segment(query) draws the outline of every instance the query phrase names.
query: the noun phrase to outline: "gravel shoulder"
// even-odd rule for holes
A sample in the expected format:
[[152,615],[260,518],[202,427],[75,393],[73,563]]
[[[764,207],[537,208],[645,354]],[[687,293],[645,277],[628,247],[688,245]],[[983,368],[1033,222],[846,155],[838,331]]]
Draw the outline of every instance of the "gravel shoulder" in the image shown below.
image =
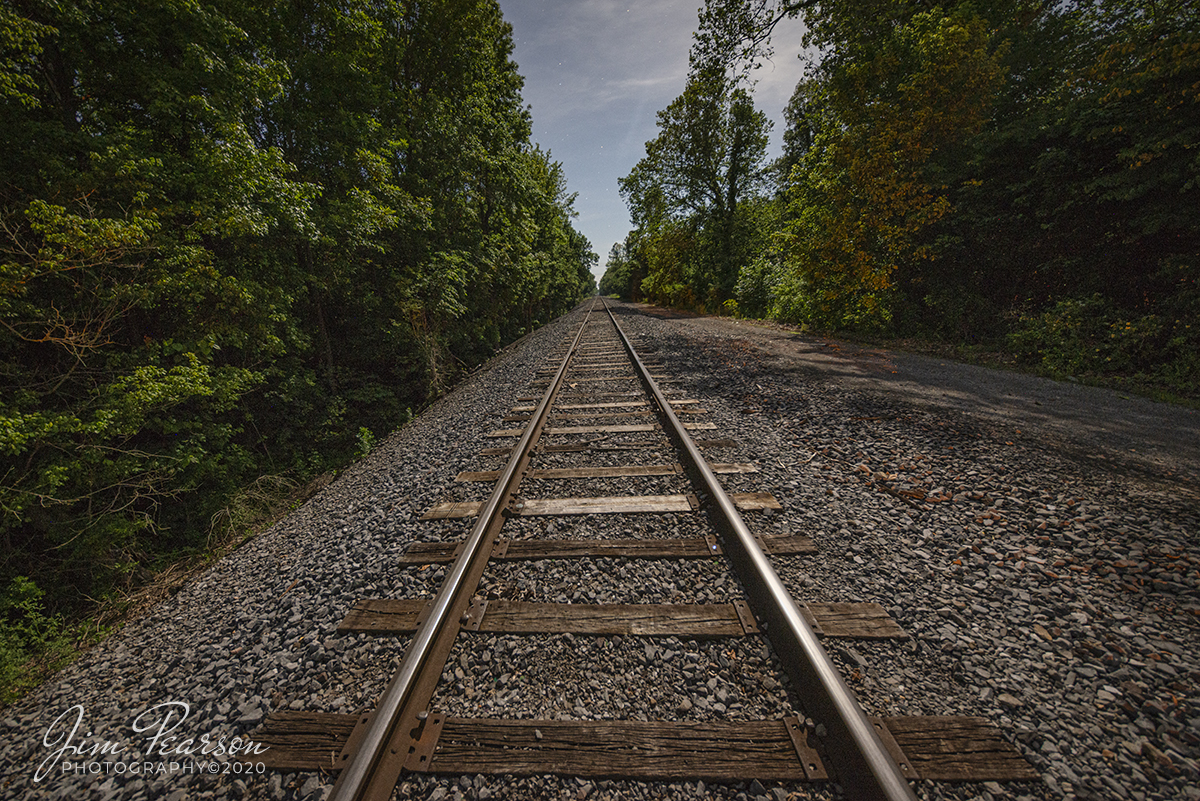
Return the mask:
[[884,393],[929,408],[951,409],[981,419],[1005,424],[1021,434],[1036,436],[1080,458],[1109,460],[1130,469],[1178,476],[1181,481],[1193,484],[1200,473],[1200,410],[1162,403],[1112,390],[915,354],[863,346],[842,341],[774,329],[727,318],[681,316],[647,307],[645,312],[668,317],[668,326],[742,339],[768,357],[767,365],[785,374],[790,371],[807,372],[852,391]]
[[789,334],[728,320],[679,316],[643,307],[638,310],[659,318],[663,350],[677,353],[671,368],[717,414],[713,417],[761,463],[763,487],[775,493],[785,509],[777,520],[758,520],[756,525],[812,536],[821,559],[774,558],[785,584],[798,599],[880,602],[912,637],[905,644],[835,643],[830,652],[866,708],[880,714],[982,715],[1004,729],[1044,777],[1038,786],[922,787],[926,797],[1200,799],[1200,497],[1196,488],[1197,413],[1091,388]]

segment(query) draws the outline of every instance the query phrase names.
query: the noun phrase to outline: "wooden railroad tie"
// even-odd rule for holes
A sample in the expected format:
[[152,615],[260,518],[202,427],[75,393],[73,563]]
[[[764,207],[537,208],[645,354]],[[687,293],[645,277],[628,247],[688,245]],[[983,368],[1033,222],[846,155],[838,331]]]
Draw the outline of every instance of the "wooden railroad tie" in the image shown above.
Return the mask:
[[[721,555],[725,552],[715,539],[697,538],[679,539],[623,539],[601,540],[566,539],[498,540],[491,555],[492,559],[504,561],[579,558],[616,558],[665,559],[700,558]],[[413,542],[399,560],[400,566],[451,563],[458,553],[459,543],[439,543]],[[817,548],[809,537],[801,535],[763,536],[760,541],[765,553],[778,555],[816,554]]]
[[[517,516],[543,516],[632,513],[673,513],[698,511],[699,503],[694,495],[673,494],[667,495],[623,496],[579,498],[518,499],[510,509],[510,514]],[[483,505],[481,501],[440,502],[422,515],[420,520],[458,519],[477,516]],[[755,492],[751,493],[731,493],[730,497],[740,510],[747,511],[782,508],[771,493]]]
[[[589,384],[593,383],[627,381],[634,382],[639,379],[631,371],[621,375],[611,376],[598,376],[568,377],[564,379],[564,384],[572,387],[578,384]],[[658,384],[678,383],[678,380],[668,376],[651,374],[651,378]],[[540,378],[532,381],[530,385],[535,387],[548,386],[552,378]]]
[[[650,402],[642,398],[634,398],[628,401],[613,401],[592,403],[570,404],[556,404],[554,408],[558,410],[567,410],[571,411],[593,409],[611,409],[637,407],[649,408]],[[691,399],[670,399],[671,407],[696,405],[700,401]],[[513,407],[511,411],[514,413],[531,412],[535,411],[537,407],[530,405]]]
[[[606,425],[545,427],[542,433],[548,435],[570,435],[596,433],[631,433],[648,432],[660,430],[658,423],[646,423],[642,424],[624,424]],[[499,429],[488,432],[484,436],[491,439],[513,437],[520,437],[525,431],[521,429]],[[683,424],[684,428],[688,430],[716,430],[716,423],[706,422],[688,422]]]
[[[547,453],[565,453],[613,450],[635,450],[660,449],[668,447],[665,443],[650,441],[628,442],[616,442],[610,443],[602,440],[555,444],[543,444],[538,447],[539,451]],[[737,441],[727,438],[720,439],[705,439],[695,440],[696,447],[703,449],[714,449],[733,448],[737,446]],[[485,448],[480,451],[480,456],[507,456],[511,454],[512,446],[506,447]]]
[[[817,743],[796,718],[739,722],[681,722],[620,720],[586,721],[482,719],[452,718],[432,710],[414,740],[420,757],[405,765],[406,771],[454,774],[532,775],[547,774],[673,781],[702,779],[712,781],[774,780],[779,781],[823,781],[829,777]],[[871,719],[894,745],[907,778],[952,782],[1035,781],[1040,776],[995,727],[984,718],[948,716],[904,716]],[[335,770],[343,763],[342,753],[367,715],[285,711],[272,713],[249,738],[269,749],[242,758],[280,770]]]
[[[464,630],[505,634],[562,634],[608,636],[673,636],[685,638],[739,637],[759,633],[758,625],[744,600],[726,604],[623,604],[551,603],[475,598],[462,624]],[[827,603],[809,602],[798,606],[818,636],[857,639],[905,639],[909,636],[878,603]],[[338,628],[339,633],[407,634],[416,631],[430,600],[420,599],[363,599],[356,602]]]
[[[537,469],[531,470],[524,478],[533,480],[658,476],[682,474],[684,468],[678,463],[668,464],[588,467]],[[749,463],[709,463],[710,470],[718,474],[744,474],[757,472],[757,466]],[[494,482],[499,478],[501,471],[497,470],[487,471],[462,471],[456,477],[455,482]]]

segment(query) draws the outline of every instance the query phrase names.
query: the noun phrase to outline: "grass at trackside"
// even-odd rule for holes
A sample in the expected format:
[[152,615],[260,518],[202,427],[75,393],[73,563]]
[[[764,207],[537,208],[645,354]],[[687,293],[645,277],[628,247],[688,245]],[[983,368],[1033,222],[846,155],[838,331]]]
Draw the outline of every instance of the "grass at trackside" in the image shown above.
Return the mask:
[[184,587],[188,582],[292,512],[332,481],[337,471],[329,471],[301,485],[279,476],[264,476],[237,495],[223,513],[220,532],[215,525],[207,549],[164,555],[157,563],[144,565],[139,571],[139,580],[125,592],[115,592],[75,620],[44,613],[40,605],[41,593],[29,585],[24,599],[4,598],[18,615],[0,626],[0,710],[23,698],[92,648]]

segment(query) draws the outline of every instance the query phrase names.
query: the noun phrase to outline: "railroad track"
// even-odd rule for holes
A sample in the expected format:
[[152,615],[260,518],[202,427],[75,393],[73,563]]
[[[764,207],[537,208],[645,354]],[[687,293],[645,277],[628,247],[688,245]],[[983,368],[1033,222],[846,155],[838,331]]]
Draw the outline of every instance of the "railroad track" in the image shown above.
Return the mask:
[[[363,598],[349,611],[338,631],[411,636],[397,669],[373,708],[356,715],[296,711],[274,712],[251,738],[271,748],[253,759],[276,769],[337,771],[332,799],[387,799],[404,773],[560,775],[672,780],[839,782],[850,798],[914,799],[913,780],[992,781],[1037,779],[1037,774],[985,719],[941,716],[868,718],[821,645],[821,640],[905,638],[905,633],[877,603],[805,603],[790,596],[770,564],[770,554],[817,554],[807,536],[766,534],[753,517],[780,506],[768,492],[726,493],[718,476],[753,476],[755,464],[721,462],[720,453],[735,444],[719,435],[698,402],[673,387],[659,365],[625,335],[602,300],[596,299],[573,335],[485,438],[494,443],[480,452],[480,469],[456,476],[463,493],[424,512],[425,521],[462,520],[468,534],[454,542],[412,543],[396,570],[448,565],[435,599]],[[659,639],[765,641],[795,713],[761,720],[732,715],[727,720],[623,719],[583,720],[456,717],[439,710],[439,702],[462,706],[451,655],[464,638],[492,636],[646,637],[648,658],[663,652],[652,643]],[[513,583],[484,578],[493,570],[546,560],[704,560],[731,574],[744,595],[727,603],[597,603],[539,602],[516,597]],[[493,491],[481,502],[466,488],[490,486]],[[609,485],[627,489],[636,483],[639,492],[602,492]],[[548,519],[569,525],[531,525]],[[670,520],[670,526],[637,521]]]

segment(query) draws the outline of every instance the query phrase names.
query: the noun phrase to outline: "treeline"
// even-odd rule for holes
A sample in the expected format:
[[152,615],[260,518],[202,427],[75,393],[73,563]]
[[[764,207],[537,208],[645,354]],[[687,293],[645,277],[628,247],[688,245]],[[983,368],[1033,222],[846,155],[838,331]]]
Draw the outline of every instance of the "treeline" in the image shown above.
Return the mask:
[[569,309],[594,289],[591,246],[570,223],[574,214],[561,167],[530,141],[531,125],[512,51],[511,29],[494,0],[352,0],[165,2],[154,0],[7,0],[0,8],[0,543],[0,631],[12,632],[43,590],[54,608],[69,609],[119,587],[156,556],[204,546],[215,515],[262,475],[304,478],[340,466],[501,345]]
[[[1194,0],[1094,0],[1080,3],[1004,2],[980,3],[888,2],[824,3],[807,0],[708,0],[701,12],[685,93],[659,115],[659,134],[622,185],[636,228],[610,255],[600,290],[664,303],[811,325],[815,328],[920,336],[1004,347],[1058,374],[1126,375],[1180,394],[1200,397],[1200,5]],[[769,54],[773,28],[803,22],[813,56],[786,110],[783,156],[767,164],[762,145],[769,125],[748,99],[754,70]]]

